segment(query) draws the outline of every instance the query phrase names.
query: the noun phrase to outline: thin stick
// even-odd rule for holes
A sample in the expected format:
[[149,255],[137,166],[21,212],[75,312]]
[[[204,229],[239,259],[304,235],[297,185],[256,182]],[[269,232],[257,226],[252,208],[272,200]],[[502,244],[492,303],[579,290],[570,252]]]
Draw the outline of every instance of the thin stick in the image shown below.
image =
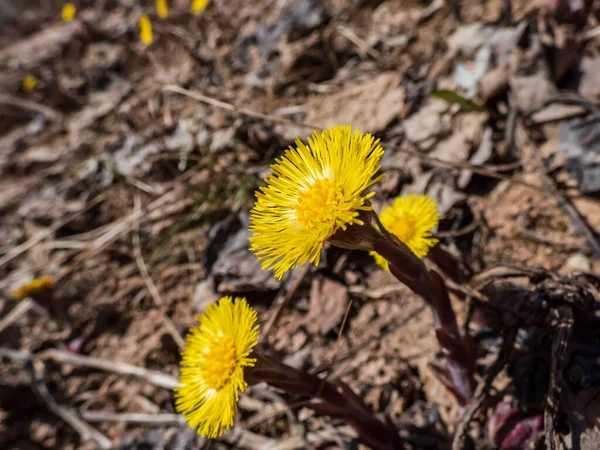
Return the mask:
[[112,227],[106,233],[95,240],[84,253],[79,254],[70,267],[64,270],[57,278],[62,278],[69,274],[70,272],[79,268],[81,262],[95,255],[108,246],[125,233],[127,233],[134,225],[136,220],[139,220],[138,214],[149,213],[155,210],[166,203],[172,201],[175,196],[179,194],[179,191],[174,190],[166,193],[151,203],[141,212],[136,211],[114,222]]
[[362,52],[367,54],[377,60],[381,59],[381,53],[374,48],[361,38],[352,30],[341,25],[339,25],[334,29],[338,32],[351,42]]
[[96,369],[126,375],[132,375],[142,378],[155,385],[161,387],[168,389],[172,389],[180,383],[173,377],[164,373],[143,368],[125,363],[110,361],[88,356],[79,355],[56,349],[50,349],[42,352],[37,356],[41,359],[51,359],[57,362]]
[[153,299],[156,306],[161,307],[163,304],[160,294],[150,275],[149,271],[143,257],[141,249],[139,233],[141,213],[141,200],[139,195],[134,196],[134,208],[135,216],[137,219],[134,227],[132,241],[135,260],[141,276],[147,288]]
[[22,301],[9,312],[0,322],[0,334],[7,328],[10,326],[31,309],[33,305],[33,301],[31,298],[27,298]]
[[274,305],[275,311],[270,316],[268,320],[262,328],[260,340],[264,342],[273,326],[279,317],[282,310],[291,299],[301,284],[311,268],[310,264],[305,264],[301,269],[296,278],[289,291],[285,292],[283,287],[274,301]]
[[[359,351],[374,342],[384,337],[388,333],[392,331],[397,330],[411,321],[425,311],[428,307],[426,303],[423,303],[423,305],[405,317],[400,321],[391,321],[382,326],[380,334],[372,336],[357,344],[341,355],[337,357],[336,362],[342,362],[354,356]],[[317,375],[325,371],[329,371],[332,363],[328,362],[322,364],[311,370],[311,373]],[[348,371],[340,369],[333,373],[328,373],[328,381],[336,381]]]
[[478,386],[470,403],[456,425],[452,446],[452,450],[461,450],[466,448],[466,439],[469,425],[483,405],[486,398],[487,393],[496,377],[507,363],[513,348],[516,339],[518,328],[517,326],[513,326],[504,333],[503,345],[496,359],[487,372],[483,383]]
[[555,180],[548,174],[545,162],[539,152],[534,151],[534,155],[542,177],[542,182],[545,188],[554,198],[558,205],[568,216],[573,224],[583,236],[596,255],[600,258],[600,244],[597,239],[595,233],[581,215],[577,208],[571,203],[567,196],[563,195],[556,186]]
[[186,423],[184,417],[178,414],[166,413],[153,414],[139,413],[117,413],[101,411],[79,411],[79,413],[86,421],[94,423],[102,422],[125,423],[131,423],[155,426],[176,425],[182,425]]
[[52,397],[44,380],[42,372],[36,368],[36,364],[33,360],[31,353],[24,351],[17,351],[0,348],[0,358],[4,357],[23,364],[29,371],[32,378],[31,387],[34,393],[41,403],[45,405],[47,409],[72,427],[81,437],[83,441],[93,441],[100,450],[107,450],[113,448],[111,440],[85,422],[69,408],[60,404]]
[[328,378],[337,361],[339,353],[341,342],[342,334],[346,324],[347,320],[353,301],[350,299],[347,306],[340,328],[337,338],[333,357],[331,362],[327,370],[325,377],[323,377],[323,382],[327,381]]
[[180,350],[183,351],[185,347],[185,340],[179,332],[175,326],[170,318],[163,312],[163,320],[166,328]]
[[163,91],[178,93],[219,108],[231,111],[235,113],[274,122],[295,126],[299,125],[304,127],[316,129],[323,129],[320,127],[304,123],[300,124],[293,120],[265,114],[243,107],[239,107],[233,104],[215,99],[211,97],[185,89],[175,85],[167,85],[163,87]]
[[157,287],[153,281],[142,254],[139,232],[141,214],[141,200],[139,195],[134,196],[134,213],[137,218],[134,228],[132,239],[134,255],[137,267],[149,293],[151,294],[155,304],[163,312],[163,319],[165,326],[180,350],[183,350],[185,346],[185,341],[174,325],[170,318],[165,314],[163,307],[164,304]]
[[99,195],[89,202],[84,208],[69,215],[65,219],[37,234],[22,244],[14,248],[0,259],[0,267],[6,264],[16,257],[35,246],[38,243],[75,218],[98,204],[104,200],[105,195],[104,193]]
[[[98,448],[107,450],[112,448],[112,443],[108,438],[82,420],[74,413],[64,406],[57,403],[50,393],[43,379],[42,375],[38,370],[33,370],[34,382],[32,385],[37,396],[44,402],[48,409],[67,423],[79,434],[84,441],[92,440]],[[33,369],[34,365],[32,362],[31,366]]]
[[[441,167],[448,167],[458,169],[467,169],[476,174],[487,177],[523,186],[534,191],[542,193],[547,193],[545,188],[525,181],[509,177],[470,163],[462,162],[452,162],[433,157],[396,145],[384,142],[380,142],[383,147],[413,156],[427,163]],[[164,91],[178,93],[210,105],[236,113],[272,122],[277,123],[316,130],[323,130],[323,127],[311,124],[262,113],[244,107],[240,107],[230,103],[215,99],[211,97],[185,89],[175,85],[167,85],[162,88]],[[584,195],[573,195],[561,192],[560,194],[567,198],[585,198],[597,202],[597,200]]]
[[51,121],[58,122],[62,119],[62,115],[58,112],[51,108],[42,104],[29,100],[23,99],[6,94],[0,94],[0,104],[4,104],[7,105],[21,108],[32,112],[41,114]]

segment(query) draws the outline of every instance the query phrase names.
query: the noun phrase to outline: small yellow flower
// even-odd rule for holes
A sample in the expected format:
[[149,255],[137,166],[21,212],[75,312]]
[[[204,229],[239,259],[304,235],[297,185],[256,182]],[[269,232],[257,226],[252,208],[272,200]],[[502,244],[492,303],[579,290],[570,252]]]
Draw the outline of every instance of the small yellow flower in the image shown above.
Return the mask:
[[42,293],[53,287],[55,283],[55,278],[49,275],[44,275],[29,282],[19,287],[19,288],[12,292],[12,297],[19,299]]
[[35,88],[37,83],[37,79],[35,76],[29,75],[24,78],[22,83],[22,87],[25,92],[32,92]]
[[192,0],[191,9],[192,13],[194,14],[198,14],[206,9],[207,6],[209,2],[209,0]]
[[168,9],[167,0],[156,0],[156,5],[157,15],[162,18],[167,18],[168,16]]
[[364,191],[381,179],[383,175],[376,176],[383,150],[369,133],[364,135],[358,130],[352,131],[351,126],[337,126],[319,133],[315,131],[313,137],[308,139],[308,146],[296,139],[297,149],[291,148],[270,167],[273,173],[265,178],[267,185],[256,192],[257,201],[250,213],[251,249],[262,263],[262,269],[274,269],[279,280],[286,271],[309,261],[318,266],[321,250],[325,242],[339,229],[345,230],[350,225],[365,225],[358,217],[359,212],[373,210],[366,200],[374,196],[373,192],[363,195]]
[[[398,197],[391,206],[384,209],[380,215],[381,222],[385,228],[402,242],[419,258],[426,256],[430,249],[439,241],[431,235],[431,231],[437,226],[439,219],[439,213],[436,208],[436,203],[426,195],[412,195]],[[388,262],[376,252],[370,252],[378,265],[386,270],[389,270]]]
[[66,3],[62,6],[61,13],[61,17],[63,21],[68,22],[72,21],[74,19],[76,12],[76,8],[74,4],[72,3]]
[[200,435],[211,438],[218,437],[233,425],[239,394],[248,387],[244,379],[244,367],[253,366],[256,360],[248,356],[257,343],[259,335],[256,312],[250,307],[244,298],[223,297],[216,303],[209,305],[204,314],[198,317],[201,326],[190,329],[182,356],[179,386],[175,388],[176,410],[184,415],[189,426],[196,429]]
[[150,18],[145,14],[139,17],[140,38],[141,42],[147,45],[151,45],[153,42],[153,37],[152,24]]

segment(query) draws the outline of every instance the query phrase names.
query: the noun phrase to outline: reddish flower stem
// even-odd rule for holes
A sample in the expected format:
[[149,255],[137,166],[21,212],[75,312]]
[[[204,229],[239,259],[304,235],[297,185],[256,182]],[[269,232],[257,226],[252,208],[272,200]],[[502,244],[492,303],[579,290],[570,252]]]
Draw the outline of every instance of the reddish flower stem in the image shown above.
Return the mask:
[[400,281],[425,300],[430,307],[434,317],[434,327],[439,344],[445,350],[447,359],[445,369],[448,375],[443,382],[450,388],[461,406],[466,405],[473,396],[475,384],[473,376],[472,354],[469,346],[460,333],[457,322],[443,278],[434,270],[426,268],[422,261],[418,258],[402,243],[395,240],[381,239],[374,242],[374,249],[389,262],[390,272]]
[[381,421],[347,385],[343,383],[334,384],[307,372],[299,370],[284,364],[259,350],[254,350],[253,355],[257,360],[255,366],[245,370],[245,377],[249,384],[255,384],[259,382],[265,382],[271,386],[292,394],[309,397],[313,399],[307,406],[319,413],[342,419],[348,421],[359,434],[360,439],[368,445],[374,448],[384,450],[393,450],[404,449],[405,445],[394,425],[389,420],[385,422]]

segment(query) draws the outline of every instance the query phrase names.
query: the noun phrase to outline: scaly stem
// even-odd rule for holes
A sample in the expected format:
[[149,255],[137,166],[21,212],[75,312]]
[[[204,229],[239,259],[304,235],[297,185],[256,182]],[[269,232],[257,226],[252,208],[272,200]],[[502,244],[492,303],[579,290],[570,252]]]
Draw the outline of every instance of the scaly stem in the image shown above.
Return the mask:
[[[469,346],[459,331],[455,313],[451,304],[447,288],[443,279],[435,270],[427,268],[423,261],[419,258],[403,243],[387,231],[374,211],[362,211],[359,217],[365,225],[348,227],[337,231],[329,240],[332,244],[342,248],[369,251],[374,250],[388,261],[390,272],[399,280],[424,299],[431,309],[434,317],[434,327],[438,341],[446,353],[446,368],[435,367],[437,376],[452,392],[461,406],[466,405],[473,396],[474,386],[472,354]],[[451,255],[444,251],[432,251],[432,259],[459,284],[469,278],[468,274],[462,273],[453,265]]]
[[[469,347],[459,331],[455,313],[452,307],[446,286],[442,278],[435,270],[427,269],[420,259],[415,256],[403,243],[382,238],[374,243],[375,250],[381,255],[388,260],[390,271],[396,278],[425,300],[430,307],[434,317],[434,327],[439,344],[446,351],[447,359],[446,370],[449,376],[443,381],[454,394],[461,406],[466,405],[473,395],[474,386],[472,355]],[[443,375],[438,370],[438,375]]]
[[309,397],[313,399],[307,406],[319,413],[328,415],[348,421],[359,434],[360,439],[372,447],[383,450],[396,450],[405,448],[404,442],[400,437],[396,428],[389,420],[385,422],[381,421],[348,386],[343,383],[334,384],[307,372],[296,369],[277,360],[258,349],[254,351],[252,356],[257,359],[255,366],[245,370],[245,378],[249,384],[255,384],[259,382],[265,382],[271,386],[292,394]]

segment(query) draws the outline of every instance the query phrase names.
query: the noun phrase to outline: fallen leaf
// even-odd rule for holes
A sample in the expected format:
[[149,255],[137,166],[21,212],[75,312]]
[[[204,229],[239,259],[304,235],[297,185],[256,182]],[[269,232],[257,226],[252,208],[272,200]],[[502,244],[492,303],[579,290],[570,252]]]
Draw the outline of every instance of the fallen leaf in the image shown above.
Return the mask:
[[323,335],[340,325],[348,303],[348,292],[347,287],[339,283],[326,278],[315,278],[312,282],[310,297],[310,302],[309,311],[304,321],[309,332],[314,333],[318,332]]
[[596,102],[600,100],[600,57],[594,58],[585,58],[580,65],[579,69],[581,72],[581,76],[578,90],[581,95],[591,101]]
[[577,181],[582,192],[587,193],[600,191],[600,113],[589,117],[573,119],[565,123],[559,136],[558,152],[567,158],[566,167],[572,177]]
[[448,113],[450,106],[446,101],[435,98],[430,98],[425,103],[418,111],[403,122],[403,127],[407,138],[411,143],[419,144],[424,142],[433,138],[439,138],[449,134],[451,130],[452,124],[451,118]]
[[400,86],[401,76],[394,72],[385,72],[376,76],[369,81],[356,85],[347,86],[340,91],[332,94],[315,96],[308,101],[306,105],[308,113],[305,121],[326,128],[336,125],[351,124],[364,132],[376,133],[384,129],[390,122],[398,117],[404,105],[404,88]]
[[545,72],[541,70],[532,75],[513,75],[508,79],[515,104],[522,112],[528,113],[540,109],[544,104],[558,93],[558,89]]

